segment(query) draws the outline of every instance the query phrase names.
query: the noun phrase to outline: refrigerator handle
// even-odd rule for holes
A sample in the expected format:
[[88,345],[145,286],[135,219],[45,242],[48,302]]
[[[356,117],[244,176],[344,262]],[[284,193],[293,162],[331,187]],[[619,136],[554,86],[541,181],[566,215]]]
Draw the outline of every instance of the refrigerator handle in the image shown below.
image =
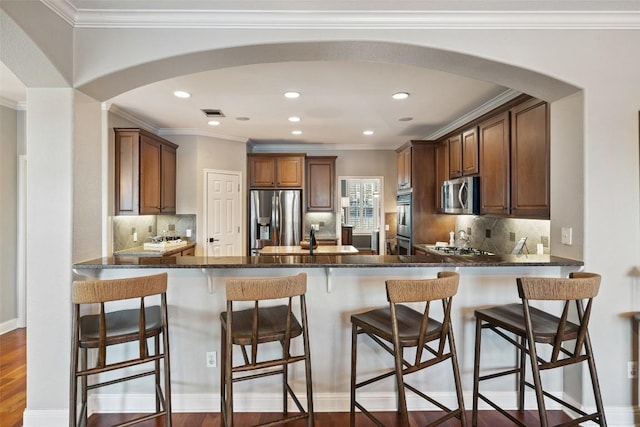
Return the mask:
[[282,204],[280,200],[282,193],[283,192],[279,191],[278,196],[279,199],[277,209],[278,207],[278,223],[279,227],[278,232],[279,233],[278,238],[278,245],[281,245],[283,240],[283,231],[284,227],[283,227],[281,222],[283,217],[283,209]]
[[272,229],[272,240],[276,246],[280,245],[280,235],[279,212],[279,197],[277,193],[278,192],[274,192],[272,196],[272,207],[271,211],[272,219],[271,217]]

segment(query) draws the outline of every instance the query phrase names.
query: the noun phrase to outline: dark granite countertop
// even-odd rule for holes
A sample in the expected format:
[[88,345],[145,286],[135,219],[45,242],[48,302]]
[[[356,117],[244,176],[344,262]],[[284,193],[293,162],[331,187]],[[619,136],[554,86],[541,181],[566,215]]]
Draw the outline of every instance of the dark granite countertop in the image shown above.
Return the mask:
[[209,257],[193,256],[167,257],[121,256],[100,258],[73,264],[75,269],[138,268],[301,268],[322,268],[326,267],[341,268],[416,267],[506,267],[529,266],[561,266],[578,267],[583,266],[583,262],[576,260],[547,255],[481,255],[471,257],[467,256],[427,254],[423,256],[415,255],[410,256],[404,255],[316,255],[252,256]]

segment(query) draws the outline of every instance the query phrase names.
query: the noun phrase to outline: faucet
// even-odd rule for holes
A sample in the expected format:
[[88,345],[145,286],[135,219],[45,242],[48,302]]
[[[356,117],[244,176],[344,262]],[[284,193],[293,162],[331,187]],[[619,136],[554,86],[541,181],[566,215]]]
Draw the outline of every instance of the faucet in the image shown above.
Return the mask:
[[313,255],[313,250],[316,243],[315,230],[312,225],[310,230],[309,247],[309,254],[312,255]]
[[465,230],[459,230],[458,233],[458,241],[462,243],[459,245],[463,248],[465,248],[468,246],[470,239]]

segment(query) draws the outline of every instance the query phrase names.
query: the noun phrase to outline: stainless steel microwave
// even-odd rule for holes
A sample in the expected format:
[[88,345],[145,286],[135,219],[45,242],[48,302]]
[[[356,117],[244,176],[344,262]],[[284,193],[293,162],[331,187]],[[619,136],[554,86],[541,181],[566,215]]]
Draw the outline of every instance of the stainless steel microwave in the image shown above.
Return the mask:
[[479,176],[470,176],[449,180],[444,182],[441,189],[441,208],[443,213],[454,214],[479,214],[480,205],[479,200]]

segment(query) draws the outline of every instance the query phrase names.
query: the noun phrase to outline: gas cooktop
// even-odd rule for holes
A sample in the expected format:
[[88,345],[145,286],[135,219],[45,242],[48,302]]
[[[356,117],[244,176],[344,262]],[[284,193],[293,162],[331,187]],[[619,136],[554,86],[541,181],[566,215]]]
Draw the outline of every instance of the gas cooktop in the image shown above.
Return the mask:
[[480,249],[468,247],[448,246],[429,246],[428,249],[437,253],[443,254],[454,255],[494,255],[493,253]]

